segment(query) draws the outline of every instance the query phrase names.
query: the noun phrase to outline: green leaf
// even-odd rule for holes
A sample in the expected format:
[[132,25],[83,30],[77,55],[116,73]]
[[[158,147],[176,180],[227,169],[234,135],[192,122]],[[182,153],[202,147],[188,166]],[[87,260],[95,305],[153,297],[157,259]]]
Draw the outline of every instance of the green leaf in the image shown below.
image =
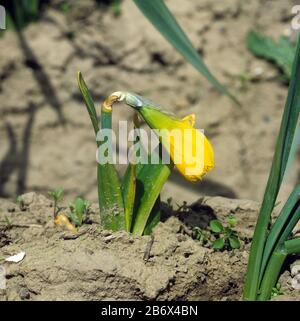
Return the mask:
[[136,189],[136,195],[135,212],[132,231],[134,234],[141,235],[143,234],[147,224],[151,212],[153,207],[156,202],[162,188],[164,184],[168,178],[171,172],[173,165],[159,164],[145,164],[139,171],[137,176]]
[[71,211],[70,218],[73,223],[77,226],[82,226],[83,220],[83,218],[87,211],[88,206],[88,202],[80,198],[76,198],[75,203],[71,203],[70,202],[69,207]]
[[36,20],[38,17],[39,1],[37,0],[12,0],[12,5],[8,7],[8,11],[12,19],[15,28],[19,30],[23,28],[29,23]]
[[291,239],[284,242],[284,247],[286,250],[288,254],[299,254],[300,252],[300,239],[298,236],[297,238]]
[[64,191],[64,189],[62,188],[58,188],[54,190],[50,192],[49,191],[49,195],[56,201],[60,200],[63,195]]
[[[97,163],[98,198],[99,202],[101,222],[104,228],[113,230],[114,231],[125,229],[124,205],[123,200],[120,181],[116,170],[112,162],[107,162],[104,164]],[[96,136],[99,132],[99,128],[98,119],[93,100],[89,91],[80,72],[78,72],[78,85],[84,99]],[[111,112],[102,111],[101,116],[101,129],[112,129],[112,117]],[[97,140],[97,146],[100,147],[106,142],[101,142]]]
[[86,209],[85,202],[83,199],[79,198],[77,198],[75,202],[75,209],[76,213],[81,214],[79,215],[83,215],[85,212],[85,207]]
[[[132,227],[131,229],[133,233],[140,235],[144,234],[149,235],[160,220],[160,192],[171,171],[173,165],[157,164],[151,164],[151,156],[148,154],[148,164],[143,164],[137,161],[136,168],[136,173],[137,177],[136,182],[136,196],[133,210]],[[135,128],[136,132],[135,143],[136,144],[140,141],[139,128],[138,130],[139,125],[135,122]],[[146,152],[143,148],[142,144],[138,144],[140,149],[136,149],[136,155],[137,157],[141,156],[141,152],[146,153]]]
[[234,236],[230,236],[229,239],[229,243],[232,249],[236,249],[240,248],[240,242],[238,237]]
[[300,106],[300,43],[298,38],[297,49],[293,65],[291,81],[289,86],[288,95],[282,119],[279,133],[276,144],[275,152],[269,177],[264,196],[254,234],[249,259],[247,275],[244,293],[244,298],[247,300],[255,300],[257,296],[259,284],[259,280],[264,249],[267,236],[270,219],[276,200],[285,172],[290,153],[293,140],[299,116]]
[[225,241],[224,238],[219,238],[215,240],[212,245],[213,249],[218,250],[219,250],[223,249],[225,245]]
[[7,226],[11,226],[12,224],[12,220],[10,220],[6,215],[5,217],[5,221],[4,221]]
[[283,246],[281,246],[281,247],[275,250],[272,254],[266,270],[266,274],[262,281],[258,296],[257,295],[257,300],[261,301],[265,301],[270,299],[272,293],[272,289],[275,286],[279,276],[282,266],[285,261],[288,254],[287,249]]
[[142,12],[149,20],[153,25],[166,39],[182,56],[218,90],[222,93],[227,95],[237,103],[239,102],[230,94],[226,88],[214,77],[206,66],[191,42],[177,22],[175,18],[166,5],[163,0],[153,0],[149,1],[141,0],[134,0],[135,3]]
[[131,162],[128,166],[123,179],[122,186],[122,191],[124,203],[126,231],[130,232],[132,224],[133,212],[136,190],[136,164],[131,164]]
[[283,72],[288,80],[291,78],[292,66],[295,53],[295,46],[292,45],[287,37],[281,36],[278,43],[277,43],[269,37],[268,37],[258,32],[253,31],[248,33],[246,41],[248,49],[254,54],[259,57],[275,63]]
[[152,234],[152,232],[156,225],[160,222],[161,214],[160,207],[161,209],[161,202],[160,197],[159,195],[152,209],[146,224],[143,235],[148,235]]
[[293,191],[286,202],[275,222],[268,236],[265,247],[263,257],[261,268],[260,277],[261,282],[267,263],[271,256],[273,250],[286,240],[299,220],[300,218],[299,200],[300,190],[300,185],[298,185]]
[[93,100],[85,82],[82,75],[80,71],[79,70],[77,79],[78,81],[78,86],[80,90],[87,108],[94,130],[96,136],[99,131],[99,124],[96,110],[94,104]]
[[229,227],[235,227],[237,223],[237,219],[233,216],[231,216],[227,219],[227,223],[231,226]]
[[[122,194],[121,185],[119,179],[118,174],[112,162],[112,160],[108,160],[108,162],[101,164],[97,164],[98,197],[99,201],[100,215],[102,225],[105,229],[109,229],[114,231],[125,230],[125,218],[123,198]],[[112,129],[112,112],[107,112],[102,109],[101,116],[101,130],[106,129]],[[105,143],[105,141],[101,141],[99,146]]]
[[77,225],[77,227],[82,225],[82,221],[80,219],[76,214],[77,213],[71,213],[70,216],[70,218],[72,222],[76,227]]
[[218,220],[211,220],[209,224],[211,229],[214,233],[221,233],[223,230],[224,229],[222,223]]

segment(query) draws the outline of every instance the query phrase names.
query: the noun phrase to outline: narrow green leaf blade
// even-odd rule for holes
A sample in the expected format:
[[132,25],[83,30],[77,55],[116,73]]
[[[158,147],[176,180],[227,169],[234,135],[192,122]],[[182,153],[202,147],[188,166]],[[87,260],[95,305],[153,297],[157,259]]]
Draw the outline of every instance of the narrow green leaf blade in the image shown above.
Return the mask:
[[[160,219],[160,194],[156,199],[152,209],[149,214],[143,233],[145,235],[150,235],[154,227],[159,223]],[[136,150],[136,157],[140,157],[141,153],[147,156],[147,153],[144,148],[140,140],[140,136],[138,120],[134,124],[135,132],[136,130],[135,138],[134,142]],[[148,164],[143,164],[139,162],[135,165],[136,171],[136,176],[143,180],[143,175],[141,178],[141,171],[153,171],[157,170],[159,171],[162,169],[159,167],[154,167],[150,170],[151,164],[151,157],[148,153]],[[140,199],[144,196],[144,191],[145,190],[141,189],[137,192],[138,194],[134,204],[133,205],[131,221],[131,226],[133,218],[136,219],[138,210],[141,205]],[[144,215],[146,221],[147,214],[146,209]],[[129,166],[124,176],[126,177],[127,172],[129,171]],[[125,210],[126,212],[126,205]],[[145,168],[148,167],[148,169]],[[135,183],[136,184],[136,180]]]
[[[98,195],[100,211],[101,224],[105,229],[109,229],[114,231],[125,230],[125,219],[124,206],[121,186],[117,172],[113,162],[108,160],[108,162],[101,164],[98,163],[97,169],[98,191]],[[101,130],[106,129],[112,129],[112,112],[107,112],[102,109],[101,116]],[[105,143],[105,141],[100,142],[100,146]]]
[[298,38],[297,49],[293,65],[291,81],[289,86],[288,95],[283,115],[278,138],[276,143],[276,147],[271,169],[263,200],[260,211],[255,230],[252,243],[248,266],[247,276],[244,293],[244,298],[247,300],[255,300],[257,296],[263,253],[267,235],[270,218],[284,175],[289,157],[297,123],[299,117],[300,105],[300,43]]
[[81,215],[82,216],[84,214],[85,210],[85,203],[83,199],[81,198],[77,198],[75,202],[75,210],[77,215]]
[[203,61],[189,39],[184,32],[166,5],[163,0],[153,0],[149,1],[141,0],[134,0],[135,3],[142,12],[149,20],[153,25],[166,39],[180,54],[218,90],[222,93],[227,95],[237,103],[239,104],[235,97],[229,93],[229,92],[212,74],[204,63]]
[[94,104],[93,100],[85,82],[82,75],[80,71],[79,71],[77,76],[78,86],[80,90],[87,108],[95,133],[96,136],[99,131],[99,124],[96,110]]
[[289,255],[290,254],[299,254],[300,252],[300,237],[292,239],[291,240],[285,241],[284,245]]
[[161,202],[160,195],[159,195],[152,209],[146,224],[143,235],[148,235],[152,234],[152,232],[155,226],[160,222],[161,216],[161,210],[160,212],[161,206]]
[[[98,196],[101,222],[104,228],[113,230],[114,231],[125,229],[124,206],[121,188],[121,186],[117,172],[112,162],[101,164],[97,163],[97,168]],[[96,137],[100,131],[97,114],[92,97],[80,72],[78,74],[78,85],[84,99],[94,130]],[[112,129],[112,113],[103,111],[101,114],[101,129]],[[97,146],[100,147],[103,142],[97,141]]]
[[39,0],[23,0],[24,4],[24,5],[26,12],[30,13],[33,16],[37,16],[38,14],[38,12]]
[[283,264],[286,259],[288,253],[287,252],[286,247],[282,246],[281,247],[277,249],[273,252],[270,260],[267,266],[266,273],[266,277],[263,278],[262,284],[260,290],[260,292],[257,298],[257,300],[261,301],[265,301],[269,299],[270,299],[272,291],[272,290],[276,285]]
[[122,186],[122,191],[124,203],[126,232],[130,232],[132,223],[133,211],[135,199],[136,189],[136,164],[132,164],[130,163],[127,168],[123,179]]
[[164,184],[168,178],[171,172],[173,165],[159,164],[145,164],[140,170],[137,176],[136,196],[135,213],[136,213],[134,218],[132,231],[134,234],[141,235],[143,234],[146,226],[149,219],[150,214],[156,202],[162,188]]
[[261,280],[268,261],[270,258],[273,250],[280,245],[282,236],[285,238],[290,234],[293,228],[290,224],[296,220],[296,224],[299,219],[296,214],[297,214],[297,209],[299,201],[300,189],[300,185],[298,185],[293,191],[286,202],[275,222],[268,236],[265,247],[264,252],[260,275],[260,282]]

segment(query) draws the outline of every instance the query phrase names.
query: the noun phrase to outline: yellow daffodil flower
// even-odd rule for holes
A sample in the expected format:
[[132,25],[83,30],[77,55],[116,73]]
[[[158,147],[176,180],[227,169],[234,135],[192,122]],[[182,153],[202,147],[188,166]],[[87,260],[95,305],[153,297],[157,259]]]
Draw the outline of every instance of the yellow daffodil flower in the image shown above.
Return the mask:
[[173,115],[166,112],[157,107],[151,102],[135,94],[119,92],[117,92],[111,95],[117,97],[119,101],[125,100],[127,104],[136,109],[149,126],[151,128],[155,131],[164,147],[168,152],[173,162],[181,174],[188,180],[192,182],[195,182],[199,180],[214,167],[214,156],[213,149],[209,141],[202,132],[195,128],[194,129],[195,119],[195,115],[193,114],[181,119],[178,118]]

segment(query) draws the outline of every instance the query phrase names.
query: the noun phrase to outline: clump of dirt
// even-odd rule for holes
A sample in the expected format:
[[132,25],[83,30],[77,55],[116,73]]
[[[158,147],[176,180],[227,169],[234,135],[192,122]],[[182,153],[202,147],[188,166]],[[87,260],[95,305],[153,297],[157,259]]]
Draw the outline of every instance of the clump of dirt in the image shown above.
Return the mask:
[[0,252],[1,259],[22,251],[26,252],[25,258],[19,263],[0,263],[6,268],[7,288],[1,292],[0,299],[5,300],[119,300],[125,299],[146,300],[235,300],[240,299],[248,254],[248,245],[243,244],[242,249],[232,252],[217,252],[201,246],[200,242],[192,238],[190,232],[194,226],[205,226],[212,216],[224,220],[226,216],[234,213],[238,219],[239,224],[237,228],[241,232],[253,225],[257,211],[257,204],[249,201],[237,201],[219,197],[207,197],[192,205],[191,211],[179,213],[177,216],[165,215],[164,222],[159,223],[152,236],[139,237],[123,232],[114,233],[102,229],[99,224],[98,207],[93,205],[90,212],[89,223],[79,229],[77,234],[58,229],[53,223],[53,206],[50,200],[41,195],[30,193],[22,196],[23,202],[21,207],[4,199],[0,203],[0,217],[1,227],[0,240],[2,245]]

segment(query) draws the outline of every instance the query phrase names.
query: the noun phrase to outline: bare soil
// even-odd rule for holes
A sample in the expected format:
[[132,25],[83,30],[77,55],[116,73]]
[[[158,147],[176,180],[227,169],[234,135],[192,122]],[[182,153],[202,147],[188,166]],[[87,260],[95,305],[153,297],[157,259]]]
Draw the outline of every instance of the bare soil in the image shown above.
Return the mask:
[[[102,229],[99,223],[100,219],[98,205],[92,204],[86,223],[75,234],[53,225],[53,203],[42,195],[34,193],[23,194],[24,202],[22,206],[0,198],[0,265],[6,269],[6,290],[0,290],[0,300],[231,300],[241,300],[250,244],[250,238],[253,232],[259,206],[257,202],[219,197],[203,197],[191,205],[184,211],[172,210],[164,205],[162,222],[157,225],[152,236],[141,237],[122,232],[113,232]],[[241,240],[241,248],[237,250],[214,251],[211,246],[203,245],[196,239],[194,229],[199,226],[206,231],[210,220],[218,219],[225,224],[227,218],[233,215],[237,218],[237,224],[235,228]],[[286,264],[280,280],[282,294],[274,300],[299,300],[300,292],[292,286],[291,268],[295,265],[300,266],[298,257],[292,257]],[[6,262],[5,259],[22,251],[26,253],[24,259],[17,263]],[[62,207],[60,213],[68,213],[67,208]]]
[[[218,197],[204,198],[193,204],[189,212],[166,212],[163,221],[155,229],[152,240],[151,236],[138,237],[122,232],[113,233],[100,229],[97,205],[93,205],[89,217],[89,223],[82,226],[75,235],[53,225],[53,205],[50,200],[39,194],[29,193],[23,196],[24,202],[23,208],[6,200],[0,200],[0,260],[0,264],[6,268],[7,289],[0,292],[0,300],[121,300],[125,299],[136,300],[238,300],[241,296],[242,287],[248,254],[249,245],[242,241],[242,249],[234,251],[215,252],[209,248],[201,246],[200,242],[193,237],[193,229],[196,225],[205,228],[210,220],[217,217],[222,220],[234,213],[239,222],[237,228],[241,236],[246,231],[252,231],[259,204],[249,201],[239,201]],[[26,257],[19,263],[3,262],[3,258],[25,251]],[[11,225],[4,224],[6,218],[10,219]]]

